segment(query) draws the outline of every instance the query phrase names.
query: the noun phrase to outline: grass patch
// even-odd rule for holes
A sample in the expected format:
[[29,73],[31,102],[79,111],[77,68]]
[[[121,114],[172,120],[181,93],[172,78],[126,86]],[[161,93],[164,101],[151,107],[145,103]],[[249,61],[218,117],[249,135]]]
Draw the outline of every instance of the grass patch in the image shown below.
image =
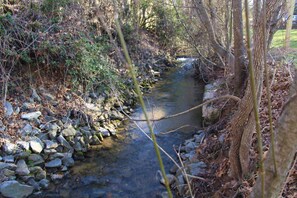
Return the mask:
[[[271,47],[273,48],[277,48],[282,47],[284,46],[284,42],[285,38],[286,30],[278,30],[275,34],[272,41]],[[292,30],[291,31],[290,47],[292,48],[296,48],[297,50],[297,29],[294,29]]]

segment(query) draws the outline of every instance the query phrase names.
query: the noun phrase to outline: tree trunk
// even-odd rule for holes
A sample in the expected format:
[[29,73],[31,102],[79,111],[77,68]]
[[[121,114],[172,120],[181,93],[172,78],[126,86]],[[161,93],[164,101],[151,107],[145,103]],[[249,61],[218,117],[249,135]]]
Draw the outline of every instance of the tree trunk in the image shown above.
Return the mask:
[[[230,163],[231,167],[232,175],[240,181],[249,171],[249,152],[251,141],[252,135],[255,130],[255,120],[253,112],[253,105],[252,94],[250,86],[250,81],[248,81],[248,85],[245,91],[244,97],[242,99],[239,105],[239,109],[235,114],[232,120],[231,125],[231,145],[229,155]],[[263,58],[264,54],[263,47],[264,43],[261,23],[262,25],[260,14],[257,14],[258,18],[254,18],[253,37],[253,61],[258,102],[259,104],[261,96],[263,79]]]
[[[286,180],[289,171],[292,165],[297,148],[297,128],[296,124],[297,116],[297,95],[295,94],[286,104],[283,109],[281,116],[278,122],[279,124],[276,131],[275,160],[276,158],[278,176],[275,176],[271,150],[269,150],[267,159],[265,162],[265,191],[264,197],[275,198],[279,197],[279,195]],[[252,192],[251,197],[253,198],[257,198],[261,196],[261,182],[259,178],[258,178]]]
[[295,0],[288,0],[288,15],[289,13],[288,19],[286,25],[286,32],[285,41],[284,45],[286,50],[288,50],[290,46],[290,36],[292,27],[293,15],[295,4]]
[[245,55],[245,48],[243,40],[243,36],[242,11],[242,1],[240,0],[232,0],[232,7],[234,19],[233,18],[234,24],[233,23],[234,41],[234,55],[235,59],[234,66],[235,88],[237,95],[240,95],[240,93],[244,85],[244,82],[246,78],[246,74]]
[[213,25],[207,13],[203,0],[197,0],[192,2],[196,5],[196,11],[202,24],[204,24],[206,29],[207,29],[208,35],[210,42],[210,44],[215,53],[216,53],[225,60],[231,59],[231,64],[234,65],[234,56],[230,53],[217,41],[216,36]]
[[[251,143],[252,135],[255,130],[255,120],[253,112],[252,95],[250,88],[250,82],[248,82],[248,85],[245,91],[244,97],[242,99],[239,105],[238,111],[235,113],[231,122],[231,127],[230,131],[231,137],[231,145],[229,153],[229,157],[231,168],[232,175],[239,180],[241,180],[243,175],[249,173],[249,151]],[[268,46],[264,40],[262,32],[262,10],[260,10],[261,6],[256,3],[254,7],[253,26],[253,62],[254,68],[258,102],[260,102],[263,80],[263,67],[264,45]],[[268,24],[270,24],[273,15],[272,13],[275,8],[281,4],[281,0],[266,0],[267,7],[266,13]]]

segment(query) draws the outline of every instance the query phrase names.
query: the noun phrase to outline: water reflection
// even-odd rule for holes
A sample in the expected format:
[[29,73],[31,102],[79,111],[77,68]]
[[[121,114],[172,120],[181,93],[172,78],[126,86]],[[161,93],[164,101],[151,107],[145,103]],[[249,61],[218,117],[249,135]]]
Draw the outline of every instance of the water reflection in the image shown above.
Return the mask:
[[[79,163],[72,169],[72,173],[70,179],[65,182],[64,187],[58,186],[56,190],[58,195],[62,197],[108,197],[135,198],[139,197],[143,198],[148,197],[153,198],[162,193],[165,189],[159,182],[157,175],[159,169],[152,143],[147,139],[132,122],[128,130],[121,133],[118,139],[106,139],[105,142],[98,151],[91,152],[91,158],[83,162]],[[192,76],[193,72],[186,60],[183,67],[174,69],[168,73],[166,78],[153,89],[151,93],[145,96],[145,99],[149,114],[151,118],[158,118],[170,114],[174,114],[188,109],[200,103],[202,98],[203,86],[196,81]],[[153,123],[155,133],[165,132],[179,127],[183,125],[190,125],[199,129],[200,126],[201,110],[196,110],[178,117]],[[193,133],[193,128],[186,128],[179,132],[171,133],[164,135],[158,135],[158,142],[170,155],[175,156],[173,145],[177,145],[182,144],[184,140],[191,137]],[[169,170],[173,164],[163,153],[162,155],[166,169]],[[139,107],[132,116],[139,119],[144,119],[142,111]],[[145,122],[138,122],[138,123],[148,134],[148,130]]]

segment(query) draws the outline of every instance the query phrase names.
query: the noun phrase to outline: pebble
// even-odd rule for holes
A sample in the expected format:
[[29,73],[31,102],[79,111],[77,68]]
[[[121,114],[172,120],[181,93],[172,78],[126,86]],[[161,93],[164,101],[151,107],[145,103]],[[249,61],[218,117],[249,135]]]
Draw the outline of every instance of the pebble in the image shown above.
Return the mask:
[[4,103],[4,107],[5,115],[6,117],[10,117],[13,113],[14,112],[13,109],[12,104],[10,102],[6,101]]
[[40,117],[42,115],[40,111],[35,111],[37,112],[26,113],[28,114],[22,114],[21,117],[22,119],[32,121],[30,120],[38,119],[38,117]]
[[43,151],[43,146],[42,145],[39,141],[33,140],[30,141],[30,146],[33,152],[37,153],[41,153],[42,149]]

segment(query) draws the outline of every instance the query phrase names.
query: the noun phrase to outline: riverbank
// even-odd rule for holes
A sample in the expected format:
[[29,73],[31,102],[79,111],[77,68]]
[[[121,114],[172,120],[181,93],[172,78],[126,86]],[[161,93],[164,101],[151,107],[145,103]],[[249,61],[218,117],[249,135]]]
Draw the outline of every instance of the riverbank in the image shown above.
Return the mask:
[[[242,185],[237,185],[236,180],[231,177],[230,173],[229,150],[231,144],[230,131],[230,122],[237,102],[229,100],[213,102],[210,106],[204,106],[204,110],[208,108],[214,112],[214,123],[205,128],[192,138],[185,141],[183,145],[177,150],[184,166],[184,170],[190,175],[189,178],[192,192],[194,197],[220,197],[249,196],[252,187],[255,183],[257,173],[253,172],[245,178]],[[273,127],[275,128],[283,106],[284,106],[289,95],[289,91],[292,84],[295,71],[294,67],[290,64],[284,64],[280,66],[273,63],[269,63],[271,69],[270,73],[271,81],[271,98],[273,117]],[[267,98],[264,85],[260,109],[260,118],[263,137],[263,145],[264,155],[266,155],[270,144],[269,119],[267,115]],[[206,91],[204,97],[205,100],[228,94],[229,87],[226,80],[222,76],[218,75],[218,77],[208,82],[205,87]],[[184,173],[175,167],[173,172],[176,182],[171,186],[183,197],[189,197],[190,193]],[[296,182],[296,163],[292,167],[285,186],[283,187],[282,197],[293,197],[297,194],[293,183]],[[258,164],[256,142],[256,136],[253,135],[252,147],[250,149],[251,156],[250,166],[254,167]],[[192,146],[189,150],[189,145]]]
[[[113,136],[117,137],[117,131],[121,129],[122,122],[126,119],[122,111],[128,114],[132,113],[136,103],[136,97],[133,91],[131,81],[127,78],[125,84],[125,89],[119,89],[119,87],[112,87],[113,83],[110,84],[110,89],[106,89],[102,92],[91,91],[85,92],[79,90],[75,91],[64,85],[62,81],[56,81],[43,75],[41,85],[36,83],[30,85],[30,89],[24,84],[17,84],[11,87],[5,102],[0,108],[0,130],[1,134],[0,139],[1,144],[0,159],[0,191],[3,197],[27,197],[33,193],[38,194],[43,190],[48,188],[51,182],[58,183],[69,173],[70,168],[74,166],[77,161],[84,160],[87,153],[92,148],[102,144],[107,137]],[[138,79],[143,92],[149,92],[156,82],[160,80],[164,72],[168,67],[172,67],[172,63],[165,57],[165,53],[157,46],[157,42],[150,35],[143,32],[142,34],[143,38],[139,44],[141,47],[144,43],[148,48],[139,48],[138,54],[131,55],[137,59],[138,71]],[[138,55],[143,53],[143,57]]]

